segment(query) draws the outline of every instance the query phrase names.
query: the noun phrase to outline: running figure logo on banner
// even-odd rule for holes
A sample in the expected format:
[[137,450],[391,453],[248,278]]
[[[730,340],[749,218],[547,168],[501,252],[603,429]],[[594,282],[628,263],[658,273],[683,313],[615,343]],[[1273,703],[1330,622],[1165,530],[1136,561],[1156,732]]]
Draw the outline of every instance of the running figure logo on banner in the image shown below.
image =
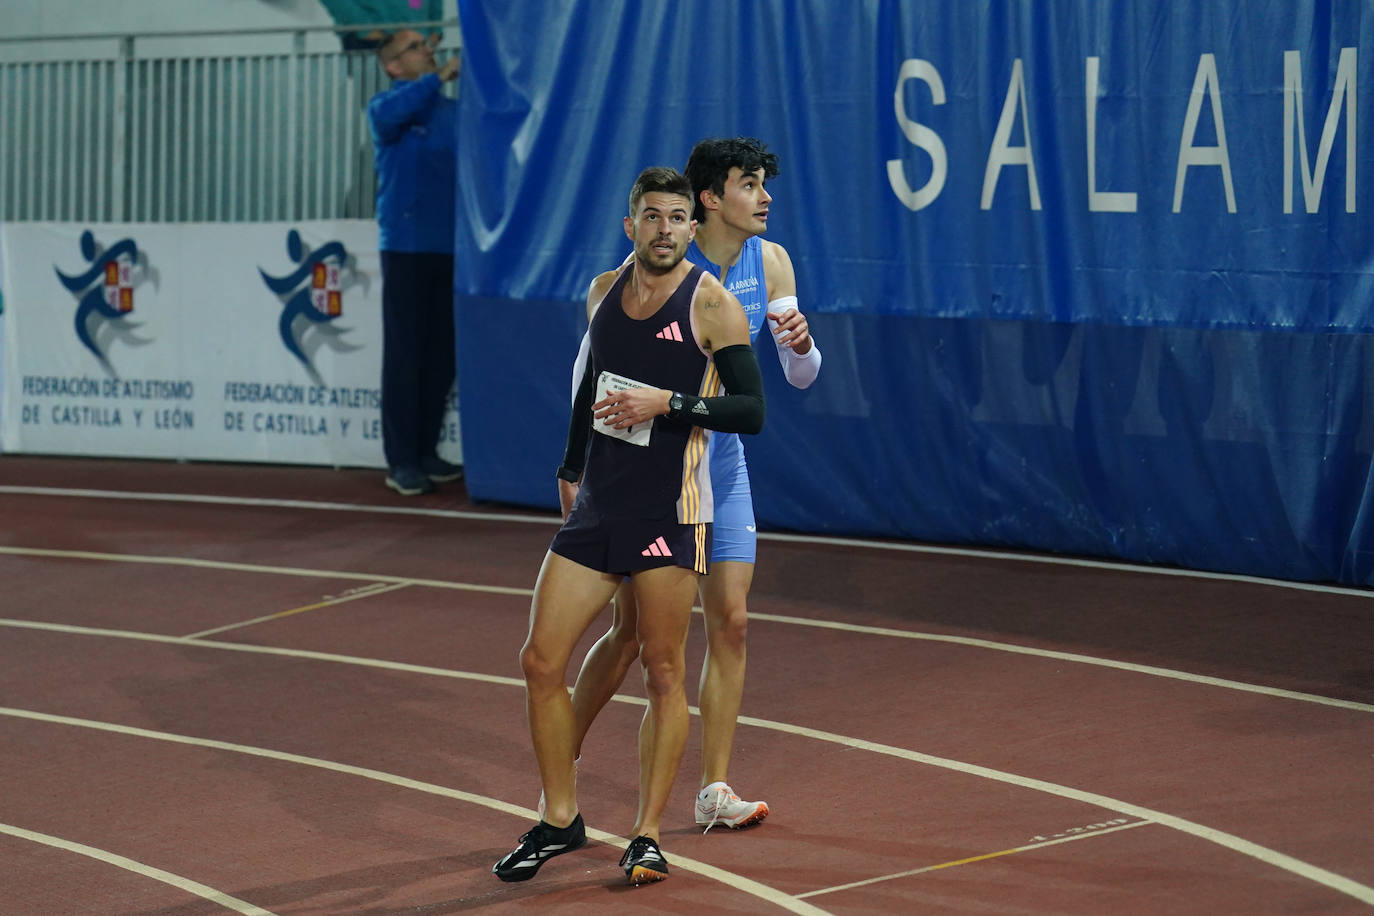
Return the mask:
[[98,243],[93,232],[87,228],[80,237],[81,254],[90,264],[80,273],[66,274],[54,264],[54,269],[62,285],[76,297],[78,303],[74,323],[78,339],[99,361],[109,375],[117,376],[106,351],[114,338],[135,346],[153,342],[134,333],[140,325],[127,319],[134,309],[134,288],[151,274],[145,253],[140,253],[133,238],[124,238],[105,248]]
[[332,325],[343,313],[344,274],[352,281],[366,278],[355,271],[353,259],[340,241],[330,241],[313,250],[308,249],[297,229],[290,229],[286,239],[287,255],[297,266],[287,274],[274,276],[259,268],[264,283],[283,303],[278,326],[283,345],[304,367],[316,384],[324,384],[312,359],[322,345],[341,353],[361,349],[361,345],[349,345],[343,338],[351,329]]

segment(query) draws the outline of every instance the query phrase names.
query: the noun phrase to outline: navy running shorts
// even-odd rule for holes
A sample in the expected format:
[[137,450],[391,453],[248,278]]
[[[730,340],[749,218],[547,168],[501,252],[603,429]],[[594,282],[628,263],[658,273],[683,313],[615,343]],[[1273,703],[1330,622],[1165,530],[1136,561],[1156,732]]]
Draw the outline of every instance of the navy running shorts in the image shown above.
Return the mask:
[[708,573],[711,550],[712,527],[710,523],[680,524],[674,516],[667,519],[606,519],[574,511],[553,539],[549,550],[567,559],[597,571],[620,575],[667,566],[679,566],[704,574]]

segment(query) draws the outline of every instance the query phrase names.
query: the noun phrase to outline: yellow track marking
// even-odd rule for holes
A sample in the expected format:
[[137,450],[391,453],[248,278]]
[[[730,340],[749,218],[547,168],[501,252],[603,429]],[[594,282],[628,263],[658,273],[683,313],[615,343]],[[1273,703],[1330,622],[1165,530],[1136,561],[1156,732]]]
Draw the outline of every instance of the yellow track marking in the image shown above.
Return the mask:
[[816,890],[796,895],[799,898],[807,898],[856,888],[892,880],[979,862],[1060,844],[1084,839],[1151,824],[1153,821],[1143,820],[1119,826],[1098,830],[1069,837],[1038,842],[1000,851],[978,855],[952,861]]
[[308,605],[202,631],[188,635],[186,639],[194,639],[256,624],[275,620],[305,612],[378,595],[408,587],[412,582],[404,582],[387,585],[377,584],[352,591],[347,594]]

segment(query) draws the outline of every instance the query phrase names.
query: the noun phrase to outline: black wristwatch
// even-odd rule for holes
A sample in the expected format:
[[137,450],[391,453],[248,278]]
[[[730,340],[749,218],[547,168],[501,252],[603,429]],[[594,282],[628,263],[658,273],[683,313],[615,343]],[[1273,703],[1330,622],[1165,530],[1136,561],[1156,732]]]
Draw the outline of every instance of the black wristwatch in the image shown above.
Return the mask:
[[675,420],[679,419],[684,408],[684,401],[681,393],[675,391],[670,394],[668,417]]

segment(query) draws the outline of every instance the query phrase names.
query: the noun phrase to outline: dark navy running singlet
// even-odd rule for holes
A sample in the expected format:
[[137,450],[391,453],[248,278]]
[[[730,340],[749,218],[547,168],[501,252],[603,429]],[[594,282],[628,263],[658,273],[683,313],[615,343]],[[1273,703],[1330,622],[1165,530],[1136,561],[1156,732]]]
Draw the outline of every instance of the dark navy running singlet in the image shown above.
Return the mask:
[[[654,418],[648,446],[635,445],[593,429],[575,509],[605,519],[676,517],[680,525],[711,522],[713,509],[707,454],[710,430],[660,415]],[[655,314],[640,320],[629,318],[622,306],[622,296],[636,266],[633,261],[625,266],[594,314],[590,326],[590,369],[597,378],[604,370],[652,387],[712,397],[721,394],[721,383],[713,362],[697,343],[692,328],[693,303],[704,274],[695,266]]]

